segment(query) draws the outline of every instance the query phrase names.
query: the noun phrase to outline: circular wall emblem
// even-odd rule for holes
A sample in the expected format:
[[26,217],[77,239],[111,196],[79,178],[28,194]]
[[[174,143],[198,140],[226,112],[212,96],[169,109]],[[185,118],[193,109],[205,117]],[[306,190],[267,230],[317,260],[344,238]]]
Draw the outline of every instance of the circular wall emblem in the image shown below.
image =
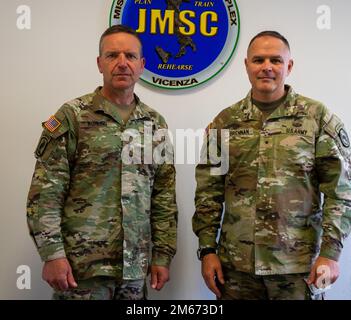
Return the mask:
[[142,39],[144,55],[146,59],[146,67],[141,79],[146,82],[155,86],[170,89],[180,89],[193,87],[207,81],[215,76],[226,66],[233,54],[239,39],[240,25],[239,11],[235,0],[220,0],[206,1],[184,0],[113,0],[110,16],[110,25],[121,24],[128,25],[137,31]]

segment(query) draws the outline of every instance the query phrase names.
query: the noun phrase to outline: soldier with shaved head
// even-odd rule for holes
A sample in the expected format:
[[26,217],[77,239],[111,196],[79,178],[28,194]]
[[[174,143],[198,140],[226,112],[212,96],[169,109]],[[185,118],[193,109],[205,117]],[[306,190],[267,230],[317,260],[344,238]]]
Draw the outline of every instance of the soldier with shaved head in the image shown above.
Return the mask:
[[[338,260],[342,250],[344,241],[351,229],[351,153],[350,142],[342,121],[321,103],[296,93],[285,81],[292,70],[294,64],[291,57],[290,46],[286,38],[276,31],[265,31],[256,35],[249,44],[245,61],[246,69],[252,88],[244,99],[224,110],[215,118],[206,131],[208,136],[211,131],[218,132],[217,137],[221,137],[220,130],[228,130],[228,171],[217,175],[211,174],[213,168],[218,167],[209,160],[198,165],[196,169],[197,188],[196,193],[196,211],[193,217],[193,229],[199,240],[199,257],[202,262],[202,273],[207,286],[221,299],[321,299],[323,295],[322,289],[336,280],[339,274]],[[208,154],[210,148],[205,144],[203,154]],[[217,143],[219,154],[223,140]],[[220,229],[220,236],[217,243],[217,236]]]

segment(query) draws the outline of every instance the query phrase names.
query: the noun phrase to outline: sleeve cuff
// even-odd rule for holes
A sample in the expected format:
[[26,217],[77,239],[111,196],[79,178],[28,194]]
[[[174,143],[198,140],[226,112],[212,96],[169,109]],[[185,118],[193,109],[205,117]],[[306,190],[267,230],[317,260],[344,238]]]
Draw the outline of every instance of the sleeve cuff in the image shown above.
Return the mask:
[[166,254],[155,251],[154,251],[152,255],[152,260],[151,265],[163,266],[169,268],[169,267],[171,263],[172,257]]
[[334,247],[336,246],[331,247],[326,245],[322,245],[319,256],[323,257],[336,261],[338,261],[341,254],[342,247]]
[[49,246],[41,247],[43,248],[38,249],[40,257],[44,262],[66,257],[65,251],[62,243],[57,243],[59,244],[53,244]]
[[205,248],[217,248],[218,245],[216,241],[216,237],[214,236],[209,235],[205,234],[200,234],[199,237],[199,247],[200,249]]

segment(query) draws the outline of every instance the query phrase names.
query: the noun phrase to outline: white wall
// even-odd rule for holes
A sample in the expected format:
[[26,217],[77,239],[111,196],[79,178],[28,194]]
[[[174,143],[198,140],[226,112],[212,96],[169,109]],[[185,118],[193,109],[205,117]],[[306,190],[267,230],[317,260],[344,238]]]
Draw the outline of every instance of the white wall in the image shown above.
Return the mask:
[[[41,262],[27,231],[25,215],[25,203],[35,161],[33,153],[41,131],[41,123],[54,113],[63,102],[92,91],[102,82],[95,64],[99,36],[108,25],[108,16],[112,0],[84,0],[0,0],[0,28],[1,50],[0,56],[1,146],[0,168],[1,172],[0,255],[0,299],[49,299],[52,291],[41,279]],[[170,92],[141,85],[137,86],[136,91],[146,103],[160,111],[167,119],[171,130],[191,128],[195,129],[204,128],[219,111],[243,97],[250,90],[243,63],[248,42],[256,33],[265,29],[275,29],[286,35],[290,42],[295,63],[294,70],[288,81],[298,92],[324,102],[343,119],[349,130],[351,126],[349,94],[351,87],[351,44],[349,40],[351,1],[347,0],[237,0],[241,16],[241,35],[237,49],[231,62],[221,74],[203,86],[187,91]],[[179,209],[179,229],[178,252],[172,265],[171,281],[161,293],[150,292],[150,298],[165,299],[213,299],[213,295],[204,286],[200,273],[200,265],[195,256],[197,241],[191,230],[191,220],[194,210],[193,202],[195,186],[193,165],[177,165],[177,190]],[[351,299],[351,261],[350,257],[351,239],[346,244],[341,260],[341,277],[327,296],[331,299]],[[16,7],[23,4],[30,6],[32,13],[32,30],[18,30],[16,26]],[[18,265],[28,265],[32,272],[31,290],[20,290],[16,288],[17,270]],[[321,4],[330,6],[332,15],[331,30],[319,30],[316,25],[317,9]]]

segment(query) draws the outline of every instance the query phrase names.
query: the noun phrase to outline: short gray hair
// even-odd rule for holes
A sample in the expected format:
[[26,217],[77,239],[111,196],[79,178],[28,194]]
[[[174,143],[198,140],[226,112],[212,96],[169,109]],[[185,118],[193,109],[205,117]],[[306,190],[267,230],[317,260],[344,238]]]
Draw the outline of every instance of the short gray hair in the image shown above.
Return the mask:
[[133,35],[139,42],[140,44],[140,56],[142,57],[143,55],[142,42],[137,32],[132,28],[128,26],[119,24],[120,25],[114,25],[105,30],[103,34],[101,35],[99,43],[99,56],[101,56],[102,52],[102,47],[103,39],[107,36],[112,34],[121,33],[125,33]]

